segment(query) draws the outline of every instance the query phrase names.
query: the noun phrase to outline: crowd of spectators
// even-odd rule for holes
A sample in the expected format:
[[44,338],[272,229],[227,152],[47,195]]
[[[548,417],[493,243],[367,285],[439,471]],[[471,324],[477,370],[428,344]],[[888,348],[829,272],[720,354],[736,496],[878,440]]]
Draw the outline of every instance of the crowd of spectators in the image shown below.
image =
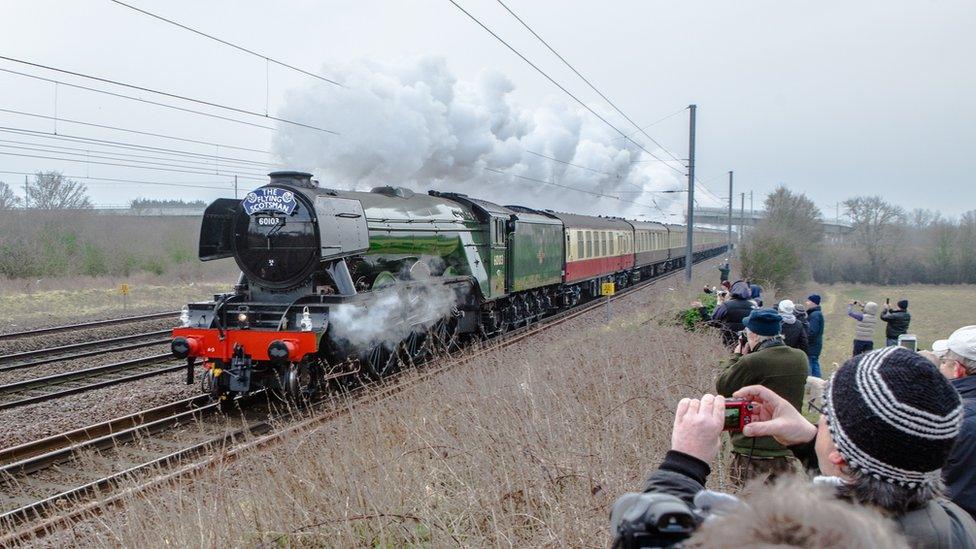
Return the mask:
[[[762,308],[762,289],[746,281],[737,281],[720,294],[717,308],[705,321],[719,329],[732,354],[717,376],[716,393],[681,400],[675,413],[671,449],[646,482],[643,493],[678,498],[698,516],[688,546],[802,546],[976,548],[976,326],[964,326],[921,352],[903,345],[911,320],[906,299],[880,308],[875,301],[847,303],[847,315],[855,321],[852,354],[826,381],[822,380],[819,359],[823,345],[824,324],[821,295],[811,294],[802,305],[786,299],[769,308]],[[732,430],[728,478],[737,489],[751,483],[744,500],[704,489],[721,446],[722,430]],[[749,419],[740,430],[729,426],[727,399],[747,400]],[[874,350],[874,332],[879,320],[886,323],[886,346]],[[810,488],[796,480],[810,474]],[[795,495],[802,503],[800,513],[792,504]]]

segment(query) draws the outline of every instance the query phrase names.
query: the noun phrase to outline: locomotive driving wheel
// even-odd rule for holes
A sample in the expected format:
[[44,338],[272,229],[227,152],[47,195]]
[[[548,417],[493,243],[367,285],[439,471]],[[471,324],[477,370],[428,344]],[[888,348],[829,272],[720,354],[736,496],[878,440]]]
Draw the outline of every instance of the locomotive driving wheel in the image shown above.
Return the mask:
[[316,378],[314,374],[313,369],[308,362],[304,360],[298,363],[291,363],[281,372],[279,383],[281,396],[292,402],[298,402],[309,399],[314,391]]
[[365,352],[361,355],[360,360],[364,371],[370,379],[378,380],[393,372],[398,364],[398,357],[396,352],[391,352],[385,348],[383,344],[378,344]]

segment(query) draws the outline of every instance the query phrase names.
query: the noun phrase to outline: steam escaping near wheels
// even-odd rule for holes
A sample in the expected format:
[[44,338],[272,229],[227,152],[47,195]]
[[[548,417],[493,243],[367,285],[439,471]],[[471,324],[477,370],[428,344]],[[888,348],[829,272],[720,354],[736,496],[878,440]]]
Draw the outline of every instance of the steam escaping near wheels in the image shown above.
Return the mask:
[[438,280],[426,283],[405,285],[399,284],[376,291],[376,299],[367,303],[343,303],[330,309],[331,328],[333,337],[358,349],[369,349],[380,345],[391,352],[401,342],[409,339],[411,335],[425,332],[442,320],[450,317],[458,301],[455,291]]

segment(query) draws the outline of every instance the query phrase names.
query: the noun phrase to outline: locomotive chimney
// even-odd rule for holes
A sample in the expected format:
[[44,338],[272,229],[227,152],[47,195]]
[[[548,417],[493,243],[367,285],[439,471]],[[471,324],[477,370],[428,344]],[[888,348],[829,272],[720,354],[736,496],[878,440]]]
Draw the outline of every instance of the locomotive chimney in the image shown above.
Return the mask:
[[271,184],[279,184],[288,185],[296,187],[315,188],[316,186],[312,180],[312,174],[306,172],[290,171],[277,171],[269,173]]

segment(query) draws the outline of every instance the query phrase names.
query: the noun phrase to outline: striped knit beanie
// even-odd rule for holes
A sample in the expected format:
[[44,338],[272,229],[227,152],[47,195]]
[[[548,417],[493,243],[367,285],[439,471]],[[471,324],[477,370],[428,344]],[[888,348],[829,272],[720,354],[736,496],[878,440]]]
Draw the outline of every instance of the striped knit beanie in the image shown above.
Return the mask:
[[962,414],[961,401],[956,391],[930,362],[919,354],[897,346],[892,346],[854,357],[835,372],[826,388],[824,411],[833,442],[852,470],[910,488],[936,483],[959,431]]

